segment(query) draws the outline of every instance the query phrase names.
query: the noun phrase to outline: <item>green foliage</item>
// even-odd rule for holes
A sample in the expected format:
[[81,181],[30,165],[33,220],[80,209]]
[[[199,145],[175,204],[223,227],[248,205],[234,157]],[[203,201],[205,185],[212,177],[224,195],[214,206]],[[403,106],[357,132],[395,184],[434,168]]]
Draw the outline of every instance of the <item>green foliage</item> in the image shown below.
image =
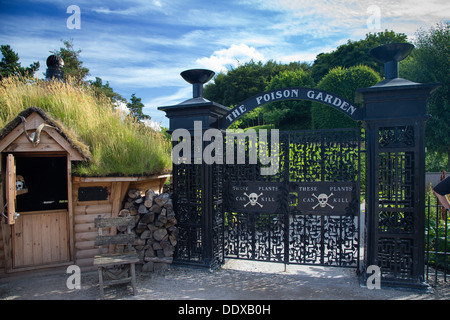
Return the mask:
[[214,81],[206,85],[204,89],[204,97],[210,100],[226,106],[233,106],[261,92],[264,92],[273,77],[285,70],[289,70],[310,69],[309,65],[305,63],[294,62],[286,65],[277,63],[271,60],[264,64],[261,62],[254,62],[253,60],[249,62],[232,69],[225,74],[221,72],[215,76]]
[[[80,85],[85,84],[89,84],[94,91],[95,94],[99,97],[102,95],[110,99],[114,102],[126,102],[126,99],[124,98],[118,93],[113,90],[108,81],[104,84],[102,79],[99,77],[95,77],[95,81],[90,80],[85,83],[85,79],[89,74],[89,68],[83,67],[83,63],[80,58],[81,49],[75,50],[73,43],[73,40],[62,40],[64,47],[62,47],[58,50],[53,51],[52,53],[60,56],[64,60],[63,72],[65,81],[74,82]],[[136,98],[133,93],[131,101],[128,105],[131,105],[131,112],[139,119],[150,119],[150,117],[142,113],[142,109],[143,105],[140,98]]]
[[328,73],[328,71],[338,66],[346,68],[363,64],[368,66],[382,74],[384,74],[383,64],[370,55],[370,50],[381,45],[391,43],[403,43],[407,41],[407,36],[402,33],[396,33],[392,31],[385,30],[384,32],[372,33],[368,33],[364,39],[357,41],[348,40],[347,43],[340,46],[335,50],[329,53],[322,53],[317,56],[312,68],[312,76],[315,81],[318,82]]
[[161,173],[171,168],[170,143],[163,134],[144,126],[133,117],[127,117],[115,108],[111,100],[102,95],[98,96],[91,86],[81,85],[75,83],[55,81],[44,81],[36,79],[28,83],[15,77],[8,77],[1,82],[0,89],[0,128],[4,127],[22,111],[31,106],[39,107],[51,116],[76,147],[91,155],[91,162],[81,162],[72,170],[75,175],[100,176],[111,175],[143,175]]
[[[360,88],[369,87],[381,81],[380,75],[368,66],[359,65],[348,68],[336,67],[329,72],[318,84],[317,88],[334,93],[353,102],[355,94],[355,89]],[[345,114],[333,108],[313,101],[311,109],[312,129],[321,129],[342,128],[355,127],[359,125]]]
[[137,118],[137,120],[150,119],[151,117],[147,115],[143,114],[142,108],[143,110],[144,104],[141,102],[141,98],[136,97],[134,93],[133,93],[130,99],[130,103],[127,103],[127,107],[129,108],[132,118],[133,117]]
[[9,45],[0,45],[0,51],[2,55],[2,58],[0,62],[0,82],[4,78],[11,76],[29,77],[33,77],[35,72],[38,70],[40,66],[39,62],[34,62],[28,67],[22,67],[19,61],[19,57],[17,53],[15,53]]
[[256,126],[263,125],[265,120],[263,113],[261,112],[261,108],[256,108],[253,110],[248,112],[242,116],[237,120],[230,126],[230,129],[235,129],[242,128],[240,129],[248,128]]
[[111,88],[108,81],[104,85],[102,79],[99,77],[94,78],[97,80],[93,81],[89,81],[89,83],[94,90],[94,91],[98,96],[100,95],[104,95],[114,101],[120,101],[125,102],[126,100],[119,94],[113,91],[113,88]]
[[425,160],[425,167],[426,172],[442,172],[443,170],[447,171],[448,157],[448,155],[444,153],[435,152],[427,150]]
[[401,62],[401,66],[400,71],[402,76],[413,81],[423,83],[441,83],[442,86],[433,93],[428,101],[428,111],[432,116],[427,122],[426,132],[427,136],[426,140],[428,149],[439,153],[447,158],[446,170],[450,170],[450,106],[450,22],[438,24],[436,27],[426,31],[420,29],[417,33],[417,39],[414,44],[416,48],[406,60]]
[[[311,129],[311,101],[282,101],[280,102],[271,103],[262,107],[262,111],[264,116],[264,122],[267,123],[274,124],[276,128],[284,130],[294,130]],[[288,87],[314,87],[315,85],[311,75],[302,69],[292,71],[288,70],[280,72],[279,74],[272,78],[266,90],[270,90]]]
[[79,84],[83,83],[84,79],[89,75],[89,68],[83,67],[83,63],[80,59],[80,53],[83,51],[80,49],[76,50],[74,49],[73,40],[62,40],[64,46],[57,50],[50,52],[59,56],[63,59],[64,63],[62,70],[64,74],[64,78],[67,82],[70,78],[70,81],[74,81]]

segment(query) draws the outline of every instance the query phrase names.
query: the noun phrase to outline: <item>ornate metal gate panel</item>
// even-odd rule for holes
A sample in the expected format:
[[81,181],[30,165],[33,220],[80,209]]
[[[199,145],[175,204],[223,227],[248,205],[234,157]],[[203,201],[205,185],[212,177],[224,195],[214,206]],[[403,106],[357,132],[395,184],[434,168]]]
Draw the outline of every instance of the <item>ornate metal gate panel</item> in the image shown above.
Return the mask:
[[[361,135],[359,129],[341,129],[335,130],[280,132],[280,171],[274,175],[260,175],[261,164],[237,164],[224,166],[224,253],[225,257],[296,264],[330,265],[337,266],[359,266],[359,210]],[[237,151],[237,143],[250,143],[237,140],[235,145]]]

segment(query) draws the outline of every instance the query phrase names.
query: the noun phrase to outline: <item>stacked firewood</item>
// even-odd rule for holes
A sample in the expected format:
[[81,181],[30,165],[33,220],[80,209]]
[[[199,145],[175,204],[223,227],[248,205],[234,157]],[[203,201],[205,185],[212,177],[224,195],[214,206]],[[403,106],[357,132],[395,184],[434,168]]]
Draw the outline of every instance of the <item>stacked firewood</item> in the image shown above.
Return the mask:
[[136,238],[133,245],[143,264],[142,271],[147,272],[165,270],[168,268],[168,264],[172,263],[175,247],[177,243],[177,220],[176,220],[171,197],[169,193],[156,194],[153,190],[149,189],[144,193],[139,190],[129,190],[127,196],[127,200],[124,204],[124,208],[119,215],[128,214],[135,216],[135,228]]

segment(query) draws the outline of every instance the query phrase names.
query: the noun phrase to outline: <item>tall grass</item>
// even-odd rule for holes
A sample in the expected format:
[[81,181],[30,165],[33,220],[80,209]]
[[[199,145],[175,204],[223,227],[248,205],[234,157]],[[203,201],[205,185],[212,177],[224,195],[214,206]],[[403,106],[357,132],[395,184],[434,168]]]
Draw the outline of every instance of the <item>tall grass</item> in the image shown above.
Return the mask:
[[0,130],[22,111],[32,106],[39,107],[47,113],[58,122],[69,138],[82,149],[88,146],[92,161],[78,163],[73,168],[74,175],[93,176],[118,175],[143,175],[160,173],[168,170],[171,166],[170,145],[166,138],[161,133],[144,126],[134,119],[115,109],[111,100],[105,96],[98,97],[89,86],[75,84],[67,82],[21,79],[13,77],[4,79],[0,85]]

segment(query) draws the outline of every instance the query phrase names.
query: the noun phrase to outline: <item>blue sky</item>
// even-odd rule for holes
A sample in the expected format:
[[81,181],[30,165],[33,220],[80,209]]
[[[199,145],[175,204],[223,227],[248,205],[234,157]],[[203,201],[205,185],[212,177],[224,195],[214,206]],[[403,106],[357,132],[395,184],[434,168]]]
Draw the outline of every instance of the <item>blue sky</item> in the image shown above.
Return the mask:
[[[366,33],[382,31],[386,29],[406,33],[411,41],[419,28],[428,29],[440,21],[450,19],[450,0],[374,0],[370,1],[342,0],[338,1],[272,0],[207,1],[169,0],[88,1],[38,0],[27,1],[13,0],[0,0],[0,44],[8,44],[19,54],[22,65],[27,66],[34,61],[40,61],[41,67],[36,76],[42,77],[46,69],[45,61],[50,51],[59,49],[62,45],[61,39],[73,39],[74,47],[82,50],[81,59],[90,71],[90,79],[100,77],[128,100],[134,92],[145,105],[144,112],[152,116],[153,120],[167,126],[168,122],[163,113],[155,109],[159,106],[177,104],[192,97],[192,87],[180,77],[180,72],[194,68],[207,68],[219,73],[251,60],[260,61],[274,60],[283,63],[294,61],[313,61],[318,53],[331,51],[348,40],[358,40],[364,38]],[[73,12],[67,13],[67,8],[72,5],[80,7],[80,29],[68,29],[67,23]]]

